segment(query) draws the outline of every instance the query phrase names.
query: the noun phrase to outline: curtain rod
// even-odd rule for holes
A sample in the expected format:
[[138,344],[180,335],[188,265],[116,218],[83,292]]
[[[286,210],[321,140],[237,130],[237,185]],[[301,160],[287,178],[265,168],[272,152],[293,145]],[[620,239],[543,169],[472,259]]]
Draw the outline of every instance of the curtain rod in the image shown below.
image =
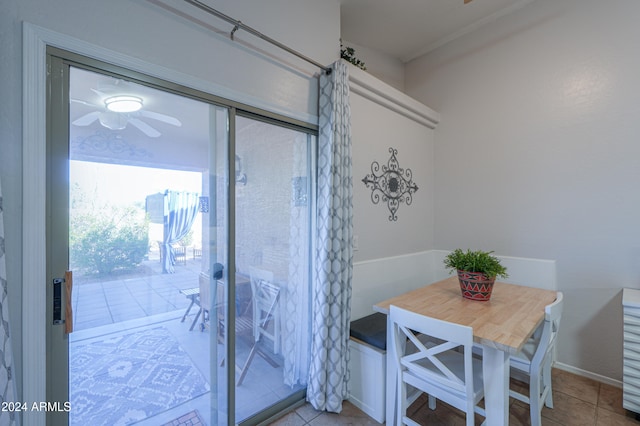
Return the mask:
[[251,27],[242,23],[241,21],[236,20],[225,14],[197,0],[183,0],[186,2],[208,13],[235,25],[230,34],[231,41],[232,39],[233,41],[235,32],[239,29],[246,31],[300,58],[314,65],[322,70],[327,74],[331,74],[331,68],[321,64],[308,57],[289,47],[265,35]]

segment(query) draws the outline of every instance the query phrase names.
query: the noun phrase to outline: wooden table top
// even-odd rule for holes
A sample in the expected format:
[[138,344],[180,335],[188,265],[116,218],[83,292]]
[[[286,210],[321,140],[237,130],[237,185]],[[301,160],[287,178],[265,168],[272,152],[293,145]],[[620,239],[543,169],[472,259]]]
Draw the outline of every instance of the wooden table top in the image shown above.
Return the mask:
[[557,293],[553,291],[504,283],[495,282],[490,301],[475,301],[462,298],[457,275],[375,304],[374,310],[388,314],[390,305],[395,305],[426,316],[472,327],[475,342],[513,354],[519,351],[533,332],[544,319],[544,308],[555,300]]

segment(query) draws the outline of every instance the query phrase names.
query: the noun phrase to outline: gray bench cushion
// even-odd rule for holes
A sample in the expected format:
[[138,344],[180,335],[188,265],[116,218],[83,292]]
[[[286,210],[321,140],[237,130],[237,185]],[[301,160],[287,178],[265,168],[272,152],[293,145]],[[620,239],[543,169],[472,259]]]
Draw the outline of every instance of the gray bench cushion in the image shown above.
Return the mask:
[[386,351],[386,340],[387,316],[377,312],[367,316],[351,322],[350,329],[350,335],[355,338],[364,342],[370,345]]

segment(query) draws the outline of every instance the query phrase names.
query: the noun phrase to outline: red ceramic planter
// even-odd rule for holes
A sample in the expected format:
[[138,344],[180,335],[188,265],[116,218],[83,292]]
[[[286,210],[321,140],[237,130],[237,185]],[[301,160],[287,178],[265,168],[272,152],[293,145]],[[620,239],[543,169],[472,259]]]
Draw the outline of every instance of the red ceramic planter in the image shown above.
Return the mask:
[[471,300],[482,301],[486,301],[490,300],[494,282],[495,282],[495,277],[491,279],[482,273],[472,272],[458,270],[457,272],[461,291],[463,297]]

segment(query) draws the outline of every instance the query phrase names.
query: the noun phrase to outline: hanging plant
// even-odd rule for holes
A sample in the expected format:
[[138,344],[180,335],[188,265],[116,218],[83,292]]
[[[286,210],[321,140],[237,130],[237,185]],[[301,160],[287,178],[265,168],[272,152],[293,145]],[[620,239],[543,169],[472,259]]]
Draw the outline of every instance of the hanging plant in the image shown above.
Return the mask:
[[355,57],[355,49],[351,47],[344,47],[341,39],[340,41],[341,53],[341,58],[346,60],[352,64],[363,70],[367,70],[366,69],[365,63],[359,59]]

